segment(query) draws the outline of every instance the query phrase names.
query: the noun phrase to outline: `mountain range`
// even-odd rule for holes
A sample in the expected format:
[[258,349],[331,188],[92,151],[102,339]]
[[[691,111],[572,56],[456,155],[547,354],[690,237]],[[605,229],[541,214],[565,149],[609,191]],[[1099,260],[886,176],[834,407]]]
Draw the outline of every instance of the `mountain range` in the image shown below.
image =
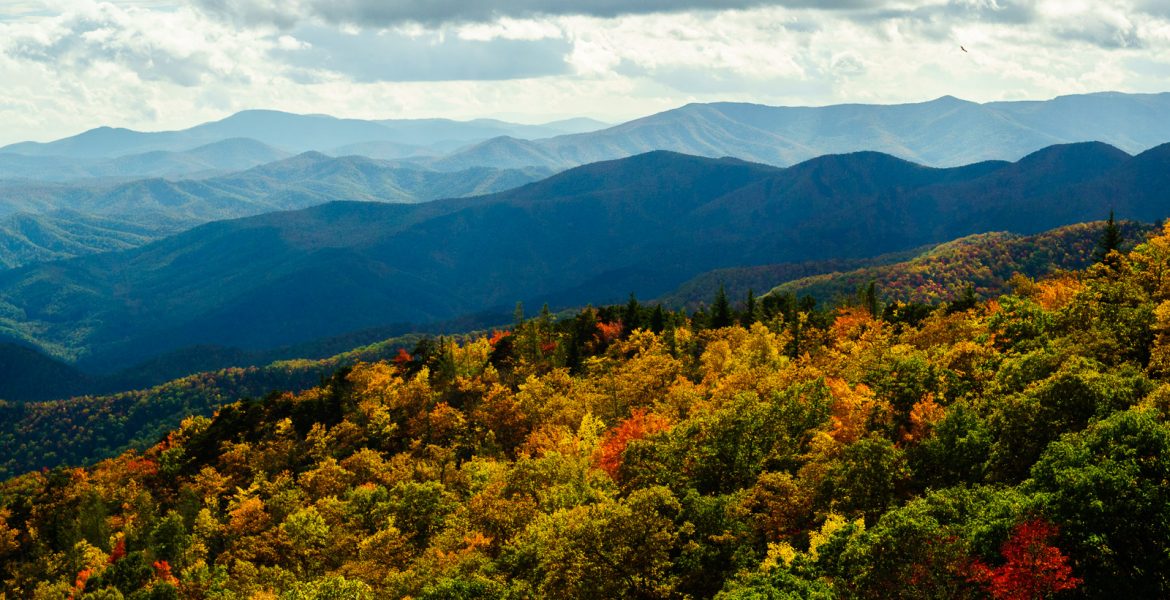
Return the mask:
[[180,152],[159,150],[107,158],[31,155],[0,151],[0,179],[63,182],[144,178],[205,178],[254,167],[290,157],[289,153],[248,138],[229,138]]
[[599,131],[539,140],[498,138],[426,163],[436,169],[460,169],[471,165],[505,167],[534,165],[563,168],[660,149],[711,157],[731,156],[782,167],[823,155],[869,150],[882,152],[929,166],[958,166],[986,160],[1015,160],[1046,146],[1070,142],[1101,141],[1135,154],[1170,140],[1170,93],[1142,95],[1104,93],[1059,97],[1048,101],[975,103],[948,96],[927,102],[897,105],[840,105],[821,107],[777,107],[737,103],[692,104]]
[[516,189],[488,196],[409,204],[335,202],[302,210],[210,223],[142,247],[0,272],[0,332],[91,371],[112,371],[185,346],[208,344],[253,350],[298,343],[392,323],[426,324],[489,309],[506,310],[514,304],[566,306],[622,300],[632,291],[644,298],[654,298],[705,272],[722,268],[821,260],[866,258],[930,245],[981,232],[1004,231],[1025,234],[1104,217],[1113,208],[1120,218],[1153,221],[1168,215],[1164,190],[1170,189],[1170,144],[1132,156],[1106,144],[1088,143],[1050,147],[1014,163],[991,161],[938,170],[873,152],[821,157],[784,169],[729,159],[711,159],[661,151],[580,167]]
[[315,151],[334,156],[360,155],[440,171],[456,171],[477,167],[508,168],[540,167],[554,171],[659,150],[716,158],[728,156],[775,166],[788,166],[822,155],[875,150],[925,165],[948,168],[986,160],[1015,160],[1049,145],[1098,140],[1136,154],[1170,140],[1170,94],[1096,93],[1036,101],[975,103],[948,96],[927,102],[895,105],[848,104],[819,107],[779,107],[738,103],[691,104],[610,127],[595,120],[575,119],[539,125],[524,125],[486,119],[462,122],[439,119],[401,120],[360,120],[262,110],[243,111],[224,119],[179,131],[143,132],[103,127],[49,143],[23,142],[0,148],[0,177],[63,181],[97,177],[205,177],[245,169],[290,154]]
[[269,110],[247,110],[220,120],[177,131],[143,132],[121,128],[101,127],[67,138],[47,143],[21,142],[0,148],[0,152],[32,156],[51,156],[77,159],[108,158],[159,151],[182,152],[230,139],[245,138],[291,153],[343,150],[350,145],[377,142],[392,142],[411,152],[448,150],[476,141],[505,135],[520,138],[537,138],[588,131],[605,127],[604,123],[588,119],[573,119],[540,125],[525,125],[489,119],[458,121],[443,119],[398,119],[376,120],[343,119],[325,115],[301,115]]
[[11,182],[0,184],[0,234],[0,267],[10,267],[103,251],[128,248],[211,221],[307,207],[337,200],[416,203],[435,199],[479,195],[513,188],[551,174],[542,168],[512,169],[473,168],[451,174],[422,170],[356,156],[334,158],[311,152],[243,171],[208,179],[172,181],[158,177],[113,184],[72,185],[55,183]]

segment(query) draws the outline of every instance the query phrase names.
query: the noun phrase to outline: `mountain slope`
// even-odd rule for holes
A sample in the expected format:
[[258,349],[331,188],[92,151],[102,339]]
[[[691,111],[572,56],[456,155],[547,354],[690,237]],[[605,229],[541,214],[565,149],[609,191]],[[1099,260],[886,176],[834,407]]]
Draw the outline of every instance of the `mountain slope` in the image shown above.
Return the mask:
[[301,390],[323,365],[302,363],[198,375],[142,393],[0,407],[0,477],[25,472],[0,484],[0,595],[7,597],[222,598],[242,596],[284,598],[804,598],[924,598],[1067,597],[1093,599],[1170,597],[1170,341],[1154,316],[1170,301],[1170,229],[1123,258],[1047,281],[1031,282],[995,300],[881,315],[856,305],[842,310],[800,310],[785,303],[762,302],[747,316],[731,309],[724,324],[633,305],[580,309],[560,320],[540,316],[487,336],[419,341],[407,354],[339,370],[301,393],[264,393],[274,384]]
[[[1101,144],[1051,149],[1018,163],[983,163],[954,169],[931,169],[875,153],[824,157],[784,170],[732,160],[716,160],[659,152],[578,168],[542,181],[492,196],[409,205],[334,203],[305,210],[210,224],[138,249],[0,273],[0,331],[93,369],[113,369],[195,343],[234,346],[251,350],[295,343],[389,323],[427,323],[514,304],[567,306],[620,300],[632,291],[645,298],[657,297],[699,274],[716,269],[812,260],[859,259],[931,245],[975,233],[1005,231],[1026,234],[1103,217],[1121,194],[1134,200],[1117,207],[1119,218],[1153,221],[1170,213],[1153,181],[1129,177],[1163,163],[1170,172],[1170,158],[1162,148],[1121,162],[1117,151]],[[1025,196],[986,183],[1009,175],[1023,190],[1046,181],[1045,193]]]
[[21,213],[0,218],[0,269],[13,268],[27,264],[137,247],[160,237],[168,232],[166,227],[158,228],[138,225],[121,220],[89,216],[69,211],[58,211],[41,215]]
[[22,401],[39,401],[70,396],[79,393],[90,381],[86,375],[64,363],[53,359],[31,348],[11,343],[0,343],[0,406],[7,402],[18,398]]
[[[958,299],[969,284],[980,297],[992,297],[1010,292],[1008,282],[1016,272],[1035,279],[1060,270],[1081,270],[1094,263],[1104,224],[1098,222],[1072,225],[1030,236],[999,232],[973,235],[940,245],[912,259],[894,264],[820,274],[788,281],[774,288],[771,293],[785,293],[801,296],[809,295],[823,302],[852,298],[862,287],[872,282],[883,300],[932,304]],[[1127,222],[1122,228],[1129,247],[1141,242],[1154,228]]]
[[133,247],[208,221],[253,215],[271,211],[302,208],[337,200],[377,202],[417,202],[485,194],[517,187],[549,174],[542,169],[505,170],[475,168],[449,174],[401,167],[361,157],[332,158],[319,153],[307,153],[238,173],[208,179],[176,181],[155,178],[110,185],[68,185],[35,183],[24,185],[10,182],[0,188],[0,230],[8,234],[0,242],[0,266],[11,267],[49,259],[73,257],[103,251]]

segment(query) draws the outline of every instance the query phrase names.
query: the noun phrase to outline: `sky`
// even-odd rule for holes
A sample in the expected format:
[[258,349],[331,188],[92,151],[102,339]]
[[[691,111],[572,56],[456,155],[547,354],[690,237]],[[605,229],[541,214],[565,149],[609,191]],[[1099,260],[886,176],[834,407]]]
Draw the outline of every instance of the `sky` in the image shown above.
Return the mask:
[[614,123],[690,103],[726,100],[781,105],[917,102],[948,95],[976,101],[1035,99],[1096,91],[1170,92],[1170,0],[117,0],[0,0],[0,143],[56,139],[102,125],[147,130],[180,129],[246,109],[261,108],[359,118],[490,117],[533,123],[585,115]]

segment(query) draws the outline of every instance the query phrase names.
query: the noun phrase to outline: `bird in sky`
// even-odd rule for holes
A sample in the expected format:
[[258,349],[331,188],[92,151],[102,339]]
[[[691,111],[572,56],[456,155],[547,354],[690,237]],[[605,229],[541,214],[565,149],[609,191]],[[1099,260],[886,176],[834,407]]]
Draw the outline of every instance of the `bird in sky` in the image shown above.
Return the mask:
[[968,52],[966,48],[964,46],[960,46],[960,48],[963,52],[967,53]]

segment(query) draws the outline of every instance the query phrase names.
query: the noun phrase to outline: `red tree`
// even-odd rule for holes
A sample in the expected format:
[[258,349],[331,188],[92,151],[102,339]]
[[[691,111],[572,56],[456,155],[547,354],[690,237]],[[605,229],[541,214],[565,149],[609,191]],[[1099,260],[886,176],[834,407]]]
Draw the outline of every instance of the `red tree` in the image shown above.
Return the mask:
[[125,539],[120,537],[117,541],[108,558],[107,562],[112,565],[126,555]]
[[156,579],[160,581],[175,584],[179,582],[173,574],[171,566],[169,565],[168,561],[162,560],[153,563]]
[[1016,526],[1002,548],[1005,564],[994,568],[981,564],[975,564],[976,579],[984,583],[993,597],[999,600],[1040,600],[1059,592],[1076,588],[1083,580],[1073,576],[1067,557],[1055,546],[1049,542],[1059,533],[1056,526],[1042,519],[1033,519]]
[[73,600],[83,594],[88,580],[92,574],[92,569],[87,568],[80,571],[79,572],[76,577],[73,589],[68,596],[69,600]]
[[631,441],[644,438],[655,433],[668,429],[669,425],[666,419],[657,415],[649,414],[643,409],[635,409],[629,418],[624,420],[613,429],[602,442],[597,452],[597,462],[599,467],[616,480],[621,465],[622,454]]

